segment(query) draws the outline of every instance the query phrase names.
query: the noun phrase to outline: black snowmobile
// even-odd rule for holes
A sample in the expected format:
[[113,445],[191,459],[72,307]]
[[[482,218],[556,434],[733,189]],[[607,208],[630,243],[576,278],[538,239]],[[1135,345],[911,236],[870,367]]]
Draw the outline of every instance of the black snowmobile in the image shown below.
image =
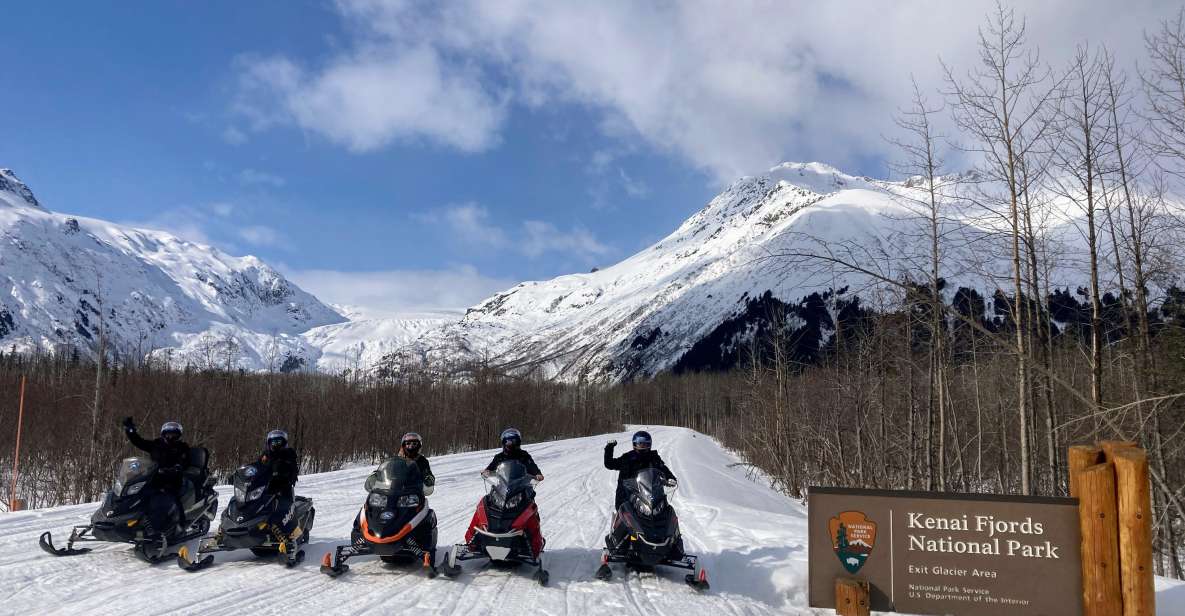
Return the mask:
[[549,572],[544,568],[542,548],[536,554],[526,532],[538,532],[538,509],[535,501],[534,478],[530,476],[522,462],[507,460],[498,465],[494,472],[485,478],[488,488],[487,495],[479,501],[465,538],[466,543],[455,545],[449,552],[443,571],[446,576],[453,577],[463,572],[459,562],[476,559],[488,559],[497,566],[516,567],[523,563],[537,568],[533,577],[543,586],[549,582]]
[[[179,548],[177,556],[178,565],[185,570],[196,571],[213,563],[215,552],[248,549],[257,556],[275,558],[290,568],[303,560],[304,552],[300,547],[308,542],[315,515],[312,499],[296,496],[291,510],[279,510],[280,501],[276,494],[266,493],[272,474],[269,466],[256,462],[240,467],[233,476],[234,496],[221,516],[220,528],[215,537],[201,540],[195,557],[186,545]],[[284,541],[276,535],[282,524],[282,518],[290,513],[296,518],[295,541]]]
[[375,554],[384,564],[409,565],[420,561],[429,578],[436,576],[435,557],[437,542],[437,522],[435,512],[428,507],[426,496],[431,494],[433,487],[424,485],[421,470],[415,462],[399,457],[385,461],[364,483],[368,496],[355,520],[349,546],[337,546],[334,552],[325,554],[319,570],[335,578],[350,569],[345,561],[354,556]]
[[[176,547],[206,534],[217,512],[218,498],[208,471],[208,450],[194,446],[190,450],[188,464],[182,471],[182,489],[180,501],[186,522],[182,525],[177,499],[172,495],[149,486],[158,470],[157,464],[149,459],[137,457],[125,458],[118,466],[114,483],[98,510],[93,514],[89,525],[74,527],[64,549],[53,546],[51,532],[44,532],[39,539],[40,548],[56,556],[68,556],[89,552],[91,548],[74,548],[75,543],[96,541],[132,543],[135,556],[154,564],[174,553]],[[151,528],[149,511],[164,511],[169,521],[163,533]]]
[[[697,590],[703,591],[709,588],[706,570],[699,566],[698,557],[684,552],[677,516],[667,500],[665,476],[657,469],[649,468],[641,471],[623,484],[629,496],[615,515],[610,534],[606,536],[606,546],[602,554],[601,565],[596,573],[597,579],[608,580],[613,576],[609,563],[619,562],[636,571],[653,571],[657,565],[691,570],[684,580]],[[672,480],[671,489],[678,487]]]

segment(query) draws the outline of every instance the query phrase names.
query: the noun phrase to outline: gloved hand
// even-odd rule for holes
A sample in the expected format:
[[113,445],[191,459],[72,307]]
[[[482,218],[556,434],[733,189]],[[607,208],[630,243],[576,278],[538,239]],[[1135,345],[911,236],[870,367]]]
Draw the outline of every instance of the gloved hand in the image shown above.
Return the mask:
[[124,418],[122,424],[124,428],[127,433],[136,433],[136,427],[132,417],[129,416]]
[[672,488],[676,486],[678,481],[674,478],[667,478],[665,481],[665,485]]
[[613,440],[608,441],[605,447],[607,449],[612,449],[616,446],[617,442],[615,439]]
[[491,471],[487,470],[482,470],[480,475],[484,478],[488,478],[491,474]]
[[544,480],[544,476],[540,474],[535,476],[536,481],[538,481],[540,482]]

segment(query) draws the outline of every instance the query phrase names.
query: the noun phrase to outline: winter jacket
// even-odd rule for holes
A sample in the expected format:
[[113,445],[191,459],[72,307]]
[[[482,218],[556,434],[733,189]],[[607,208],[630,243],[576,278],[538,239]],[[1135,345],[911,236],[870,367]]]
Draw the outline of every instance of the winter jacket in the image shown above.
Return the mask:
[[416,463],[422,474],[424,486],[434,486],[435,479],[432,473],[428,459],[421,454],[417,454],[413,457],[407,454],[407,452],[401,448],[399,452],[398,456],[402,458]]
[[509,460],[515,460],[521,462],[526,468],[528,474],[533,476],[542,475],[542,473],[533,460],[529,453],[521,449],[517,449],[508,454],[505,450],[496,454],[485,470],[493,472],[500,463]]
[[181,473],[189,463],[189,445],[181,440],[170,442],[160,437],[151,440],[141,436],[134,430],[125,430],[128,440],[136,447],[148,453],[152,461],[158,465],[158,471],[154,481],[155,485],[177,491],[181,486]]
[[278,450],[270,452],[265,451],[260,456],[258,462],[269,467],[272,473],[268,488],[268,492],[287,494],[292,493],[294,484],[298,481],[299,467],[299,456],[293,448],[286,446]]
[[619,484],[633,477],[642,470],[649,468],[656,468],[667,478],[676,478],[655,450],[642,450],[632,449],[619,457],[613,458],[614,445],[610,444],[605,446],[604,457],[604,465],[607,469],[620,471],[618,479]]
[[614,444],[606,444],[604,451],[604,465],[607,469],[619,471],[615,501],[617,508],[625,501],[628,495],[624,485],[625,480],[635,477],[637,473],[645,469],[654,468],[660,471],[665,478],[674,479],[674,475],[654,449],[642,450],[632,449],[616,458],[613,457]]

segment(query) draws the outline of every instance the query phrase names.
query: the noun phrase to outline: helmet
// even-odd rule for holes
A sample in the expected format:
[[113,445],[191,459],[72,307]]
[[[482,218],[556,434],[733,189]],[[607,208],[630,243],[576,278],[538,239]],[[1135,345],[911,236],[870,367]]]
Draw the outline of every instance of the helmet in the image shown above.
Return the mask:
[[183,431],[180,423],[175,421],[169,421],[162,424],[160,431],[160,436],[167,441],[172,442],[180,439]]
[[410,454],[418,453],[422,445],[422,439],[420,435],[414,432],[410,432],[405,434],[404,434],[401,440],[401,448]]
[[521,433],[515,428],[511,427],[505,429],[501,434],[501,442],[504,449],[510,450],[517,449],[521,444]]
[[650,449],[652,444],[651,435],[646,431],[638,431],[633,435],[632,440],[634,447],[640,449]]
[[273,429],[267,435],[265,441],[265,448],[269,451],[274,451],[288,445],[288,433],[279,429]]

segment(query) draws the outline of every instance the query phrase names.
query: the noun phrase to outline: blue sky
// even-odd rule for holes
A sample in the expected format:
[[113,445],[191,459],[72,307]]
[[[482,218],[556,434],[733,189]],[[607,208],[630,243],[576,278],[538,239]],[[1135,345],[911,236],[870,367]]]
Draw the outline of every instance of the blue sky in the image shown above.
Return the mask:
[[[173,231],[232,253],[259,255],[326,300],[363,305],[372,313],[469,305],[507,285],[611,264],[665,235],[738,175],[759,173],[780,160],[823,160],[851,172],[884,177],[892,112],[907,93],[909,73],[937,88],[937,57],[967,65],[982,10],[908,2],[878,20],[852,21],[855,10],[784,3],[629,3],[481,2],[419,3],[396,0],[288,2],[25,3],[4,7],[5,33],[1,38],[0,166],[12,167],[50,209]],[[1067,0],[1028,8],[1036,30],[1048,23],[1042,44],[1053,62],[1082,32],[1123,52],[1139,52],[1139,32],[1174,10],[1173,3],[1150,2],[1119,14]]]

